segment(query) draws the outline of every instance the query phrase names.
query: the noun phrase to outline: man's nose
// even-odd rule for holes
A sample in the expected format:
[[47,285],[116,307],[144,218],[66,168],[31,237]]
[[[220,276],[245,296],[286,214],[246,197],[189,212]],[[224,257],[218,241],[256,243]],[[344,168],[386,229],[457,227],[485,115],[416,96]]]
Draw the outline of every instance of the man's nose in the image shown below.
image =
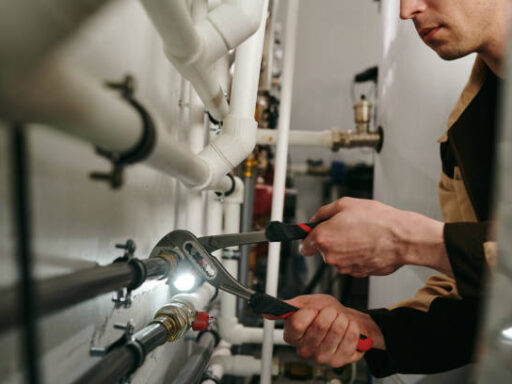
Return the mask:
[[400,18],[405,20],[406,19],[413,19],[417,15],[421,13],[425,10],[426,6],[425,0],[400,0]]

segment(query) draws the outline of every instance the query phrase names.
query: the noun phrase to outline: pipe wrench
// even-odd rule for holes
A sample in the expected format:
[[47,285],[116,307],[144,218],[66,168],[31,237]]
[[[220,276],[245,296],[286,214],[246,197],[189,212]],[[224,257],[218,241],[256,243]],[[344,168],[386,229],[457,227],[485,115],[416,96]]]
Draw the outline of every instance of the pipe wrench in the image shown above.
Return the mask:
[[[269,242],[302,239],[319,223],[285,224],[278,222],[271,222],[264,231],[209,236],[198,238],[190,232],[185,230],[175,230],[163,237],[157,244],[151,253],[151,257],[159,256],[162,252],[176,254],[180,259],[185,261],[205,280],[218,289],[225,291],[247,300],[250,308],[257,314],[266,314],[276,316],[281,319],[286,319],[300,309],[265,293],[258,292],[241,284],[227,271],[219,260],[210,253],[216,250],[232,246]],[[373,344],[372,339],[360,334],[357,350],[364,352],[370,349]]]

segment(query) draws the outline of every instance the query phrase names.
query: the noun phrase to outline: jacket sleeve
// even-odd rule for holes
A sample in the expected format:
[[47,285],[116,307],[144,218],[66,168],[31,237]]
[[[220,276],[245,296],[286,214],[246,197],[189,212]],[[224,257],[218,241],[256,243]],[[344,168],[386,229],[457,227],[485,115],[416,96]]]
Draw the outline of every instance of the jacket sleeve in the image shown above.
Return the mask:
[[471,223],[467,223],[446,223],[444,229],[444,240],[449,259],[460,296],[465,297],[477,297],[481,295],[485,278],[489,270],[484,249],[484,244],[489,240],[489,234],[490,222],[479,222]]
[[418,374],[432,374],[456,368],[472,362],[476,334],[478,329],[478,302],[475,298],[465,299],[436,298],[431,304],[427,312],[407,307],[399,307],[391,310],[387,309],[381,309],[369,310],[368,313],[381,329],[386,345],[386,351],[372,349],[364,355],[372,374],[376,377],[384,377],[395,373]]

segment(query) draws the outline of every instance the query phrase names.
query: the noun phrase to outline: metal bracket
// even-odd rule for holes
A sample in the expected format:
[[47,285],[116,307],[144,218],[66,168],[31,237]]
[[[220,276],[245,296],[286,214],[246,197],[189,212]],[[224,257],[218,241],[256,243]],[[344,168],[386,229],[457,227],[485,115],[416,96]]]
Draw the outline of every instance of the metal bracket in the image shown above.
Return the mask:
[[96,357],[100,357],[104,356],[111,351],[116,348],[126,344],[131,341],[132,341],[135,328],[135,323],[131,318],[126,324],[118,323],[114,324],[112,328],[118,329],[124,331],[121,337],[109,345],[105,347],[90,347],[90,356]]
[[128,74],[121,82],[107,82],[106,86],[111,89],[118,91],[123,99],[133,107],[140,116],[143,129],[142,135],[138,142],[131,148],[123,152],[115,152],[96,147],[96,151],[99,155],[108,159],[112,164],[112,168],[110,172],[97,171],[90,173],[90,178],[97,181],[105,181],[109,183],[112,189],[117,189],[122,186],[124,179],[124,167],[137,163],[147,158],[153,150],[156,142],[156,128],[151,116],[144,106],[134,98],[135,88],[135,79]]
[[[122,307],[127,308],[131,307],[132,301],[131,293],[132,289],[126,287],[118,290],[114,294],[112,300],[115,304],[115,307],[118,308]],[[125,251],[123,256],[117,259],[113,262],[129,262],[134,260],[134,254],[136,249],[136,245],[134,241],[130,239],[128,239],[125,244],[116,244],[116,249],[124,249]]]

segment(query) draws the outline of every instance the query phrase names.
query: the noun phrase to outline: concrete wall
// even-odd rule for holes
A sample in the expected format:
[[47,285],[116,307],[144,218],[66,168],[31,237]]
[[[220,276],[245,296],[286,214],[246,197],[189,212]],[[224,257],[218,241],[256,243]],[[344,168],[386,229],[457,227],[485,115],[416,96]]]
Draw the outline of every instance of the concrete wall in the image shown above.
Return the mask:
[[[447,118],[468,78],[474,57],[469,57],[451,62],[443,61],[420,40],[411,21],[400,21],[398,17],[399,13],[399,2],[394,0],[382,0],[382,58],[380,64],[379,103],[379,123],[384,128],[385,136],[383,151],[375,159],[375,174],[374,195],[375,199],[401,209],[411,210],[437,219],[441,218],[436,189],[441,170],[437,140],[446,130]],[[404,267],[388,277],[373,277],[370,281],[370,307],[387,306],[414,295],[415,291],[422,286],[425,280],[434,271],[421,267]],[[449,383],[466,382],[465,371],[431,377],[402,376],[407,383],[424,382]]]

